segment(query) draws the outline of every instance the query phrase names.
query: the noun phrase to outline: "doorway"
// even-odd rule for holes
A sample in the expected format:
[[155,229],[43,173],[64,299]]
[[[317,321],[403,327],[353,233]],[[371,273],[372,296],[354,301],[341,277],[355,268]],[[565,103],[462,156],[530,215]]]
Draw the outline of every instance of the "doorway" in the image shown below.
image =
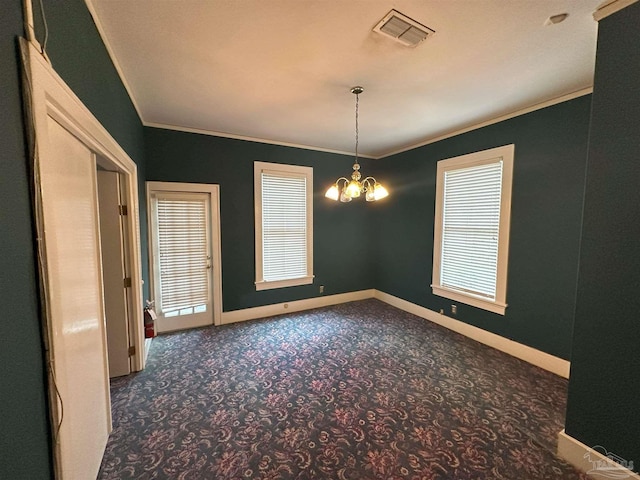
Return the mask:
[[38,241],[38,263],[43,313],[49,408],[52,425],[55,478],[83,479],[96,477],[111,427],[111,419],[104,306],[103,273],[100,239],[97,182],[97,166],[121,172],[126,202],[131,214],[126,217],[126,233],[124,239],[129,256],[126,262],[131,281],[129,292],[131,304],[141,306],[130,310],[131,340],[136,349],[131,359],[133,370],[143,370],[145,361],[142,313],[142,285],[138,213],[137,166],[50,66],[34,46],[21,39],[25,79],[25,107],[29,120],[34,178],[34,212]]
[[148,210],[150,240],[149,244],[151,264],[151,289],[157,315],[156,325],[158,333],[221,324],[222,300],[219,206],[219,185],[160,182],[147,182]]

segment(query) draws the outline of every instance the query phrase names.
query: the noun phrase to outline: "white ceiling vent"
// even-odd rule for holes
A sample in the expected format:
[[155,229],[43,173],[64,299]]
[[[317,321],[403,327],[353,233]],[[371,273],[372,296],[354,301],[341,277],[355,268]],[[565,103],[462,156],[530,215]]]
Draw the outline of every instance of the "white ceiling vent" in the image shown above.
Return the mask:
[[407,46],[415,46],[424,40],[429,36],[436,32],[401,13],[395,10],[391,10],[374,28],[373,31],[392,37],[395,40]]

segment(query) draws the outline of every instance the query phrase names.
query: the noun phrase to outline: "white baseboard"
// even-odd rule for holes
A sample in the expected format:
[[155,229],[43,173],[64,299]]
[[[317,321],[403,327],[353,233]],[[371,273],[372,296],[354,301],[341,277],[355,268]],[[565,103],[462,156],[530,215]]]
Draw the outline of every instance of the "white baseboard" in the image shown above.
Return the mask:
[[341,294],[323,296],[300,300],[231,311],[222,313],[221,325],[256,319],[343,303],[371,298],[376,298],[395,307],[423,318],[494,348],[563,377],[568,379],[570,363],[566,360],[562,359],[479,328],[444,315],[375,289],[371,289]]
[[375,298],[403,310],[426,319],[484,344],[492,347],[565,378],[569,378],[570,362],[541,351],[455,319],[412,303],[381,291],[375,290]]
[[[612,459],[623,460],[616,457],[613,452],[608,452],[601,446],[589,447],[567,434],[563,429],[558,435],[558,447],[557,452],[559,456],[580,470],[588,474],[590,477],[602,479],[621,479],[640,480],[640,476],[624,466],[614,462]],[[627,465],[633,469],[633,461],[629,461]]]
[[333,295],[322,296],[306,299],[238,310],[226,312],[222,312],[222,317],[221,324],[227,324],[249,320],[263,318],[288,313],[355,301],[362,300],[374,297],[375,290],[371,289]]

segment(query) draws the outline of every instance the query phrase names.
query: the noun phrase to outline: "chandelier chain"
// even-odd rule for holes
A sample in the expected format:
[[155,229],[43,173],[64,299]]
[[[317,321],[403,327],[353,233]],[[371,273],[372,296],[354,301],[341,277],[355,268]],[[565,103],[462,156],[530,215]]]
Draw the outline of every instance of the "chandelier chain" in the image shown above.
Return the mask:
[[325,196],[335,201],[348,202],[363,195],[367,202],[377,201],[388,196],[388,191],[371,176],[368,176],[361,180],[362,176],[360,171],[359,158],[359,95],[364,89],[360,86],[352,87],[350,92],[356,95],[355,108],[355,161],[352,167],[351,179],[344,177],[340,177],[327,191]]
[[355,118],[355,163],[358,164],[358,153],[359,133],[359,121],[358,123],[359,115],[359,94],[356,93],[356,97]]

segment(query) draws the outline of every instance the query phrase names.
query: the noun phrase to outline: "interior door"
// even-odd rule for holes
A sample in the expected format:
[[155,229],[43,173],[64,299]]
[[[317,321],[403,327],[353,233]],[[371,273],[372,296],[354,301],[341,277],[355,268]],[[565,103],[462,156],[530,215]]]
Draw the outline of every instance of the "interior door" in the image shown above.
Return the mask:
[[98,222],[95,153],[48,115],[46,151],[42,151],[39,166],[42,218],[44,229],[44,247],[47,263],[46,272],[50,322],[49,344],[55,394],[58,404],[51,407],[57,435],[54,443],[59,477],[67,480],[96,478],[111,427],[111,422],[100,248]]
[[212,279],[211,216],[211,195],[207,193],[191,192],[151,192],[152,251],[154,280],[154,292],[158,317],[157,328],[159,332],[168,331],[212,325],[214,320],[211,283]]
[[126,270],[123,214],[125,214],[121,192],[120,173],[111,171],[99,170],[97,176],[100,223],[100,230],[106,323],[109,374],[112,378],[129,374],[131,370],[129,351],[130,344],[129,331],[129,304],[126,280],[128,276]]

